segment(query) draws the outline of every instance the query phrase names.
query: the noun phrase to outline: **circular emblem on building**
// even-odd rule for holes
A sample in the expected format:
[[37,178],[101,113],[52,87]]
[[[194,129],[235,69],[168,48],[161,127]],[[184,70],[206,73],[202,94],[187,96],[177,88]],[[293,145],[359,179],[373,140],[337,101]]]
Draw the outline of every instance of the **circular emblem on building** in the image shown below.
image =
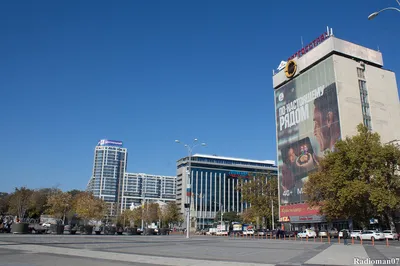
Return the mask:
[[285,69],[285,73],[287,78],[292,78],[295,74],[297,70],[297,65],[295,61],[293,60],[289,60],[291,61],[287,62]]
[[282,93],[280,93],[278,97],[279,102],[280,101],[283,101],[284,99],[284,94]]

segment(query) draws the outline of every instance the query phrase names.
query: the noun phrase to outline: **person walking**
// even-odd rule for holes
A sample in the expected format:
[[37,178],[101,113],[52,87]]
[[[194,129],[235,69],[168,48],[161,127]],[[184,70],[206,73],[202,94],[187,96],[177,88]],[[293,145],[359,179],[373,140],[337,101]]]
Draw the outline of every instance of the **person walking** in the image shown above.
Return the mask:
[[347,239],[349,238],[349,234],[347,230],[345,230],[344,229],[343,234],[344,245],[348,245]]

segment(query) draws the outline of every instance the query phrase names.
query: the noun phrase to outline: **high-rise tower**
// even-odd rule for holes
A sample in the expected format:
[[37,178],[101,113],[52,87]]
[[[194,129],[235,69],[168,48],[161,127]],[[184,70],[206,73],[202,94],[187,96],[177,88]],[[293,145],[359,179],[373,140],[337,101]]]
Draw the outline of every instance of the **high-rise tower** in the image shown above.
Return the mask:
[[122,147],[122,141],[105,140],[104,139],[99,141],[95,149],[93,169],[92,176],[87,186],[87,190],[111,205],[110,214],[112,215],[114,211],[117,211],[118,202],[120,190],[120,180],[122,180],[126,171],[127,153],[127,149]]

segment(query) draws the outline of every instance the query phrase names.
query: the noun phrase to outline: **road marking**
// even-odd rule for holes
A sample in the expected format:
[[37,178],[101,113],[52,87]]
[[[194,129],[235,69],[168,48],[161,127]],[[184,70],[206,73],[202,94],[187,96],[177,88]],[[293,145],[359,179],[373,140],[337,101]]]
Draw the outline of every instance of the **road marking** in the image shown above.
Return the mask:
[[1,242],[0,243],[4,248],[9,249],[41,253],[46,253],[70,256],[109,260],[116,261],[131,262],[152,264],[176,266],[211,266],[209,265],[218,266],[274,266],[274,264],[246,263],[226,261],[203,260],[180,258],[175,258],[155,256],[141,255],[119,253],[102,251],[97,251],[81,249],[64,248],[38,245],[30,245]]

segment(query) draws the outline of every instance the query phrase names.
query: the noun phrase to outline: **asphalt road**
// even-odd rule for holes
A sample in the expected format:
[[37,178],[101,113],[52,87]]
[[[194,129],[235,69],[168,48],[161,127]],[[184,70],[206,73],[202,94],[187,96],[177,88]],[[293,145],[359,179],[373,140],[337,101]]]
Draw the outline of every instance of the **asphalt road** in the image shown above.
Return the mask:
[[[336,254],[328,251],[335,246],[341,248],[351,256],[353,252],[362,251],[365,255],[389,257],[393,254],[400,254],[400,244],[396,241],[390,241],[391,247],[386,247],[384,242],[376,242],[374,246],[364,240],[363,247],[359,243],[352,246],[347,246],[330,243],[313,241],[289,240],[254,239],[208,236],[197,236],[187,239],[182,235],[156,236],[114,236],[94,235],[90,236],[82,235],[22,235],[0,234],[0,266],[69,266],[73,265],[92,266],[104,266],[108,265],[125,266],[129,265],[140,266],[148,266],[169,265],[173,266],[194,265],[199,266],[226,265],[233,266],[256,265],[293,265],[312,264],[312,259],[322,252],[328,252],[322,257],[346,257],[342,254]],[[350,265],[338,259],[336,265]]]

